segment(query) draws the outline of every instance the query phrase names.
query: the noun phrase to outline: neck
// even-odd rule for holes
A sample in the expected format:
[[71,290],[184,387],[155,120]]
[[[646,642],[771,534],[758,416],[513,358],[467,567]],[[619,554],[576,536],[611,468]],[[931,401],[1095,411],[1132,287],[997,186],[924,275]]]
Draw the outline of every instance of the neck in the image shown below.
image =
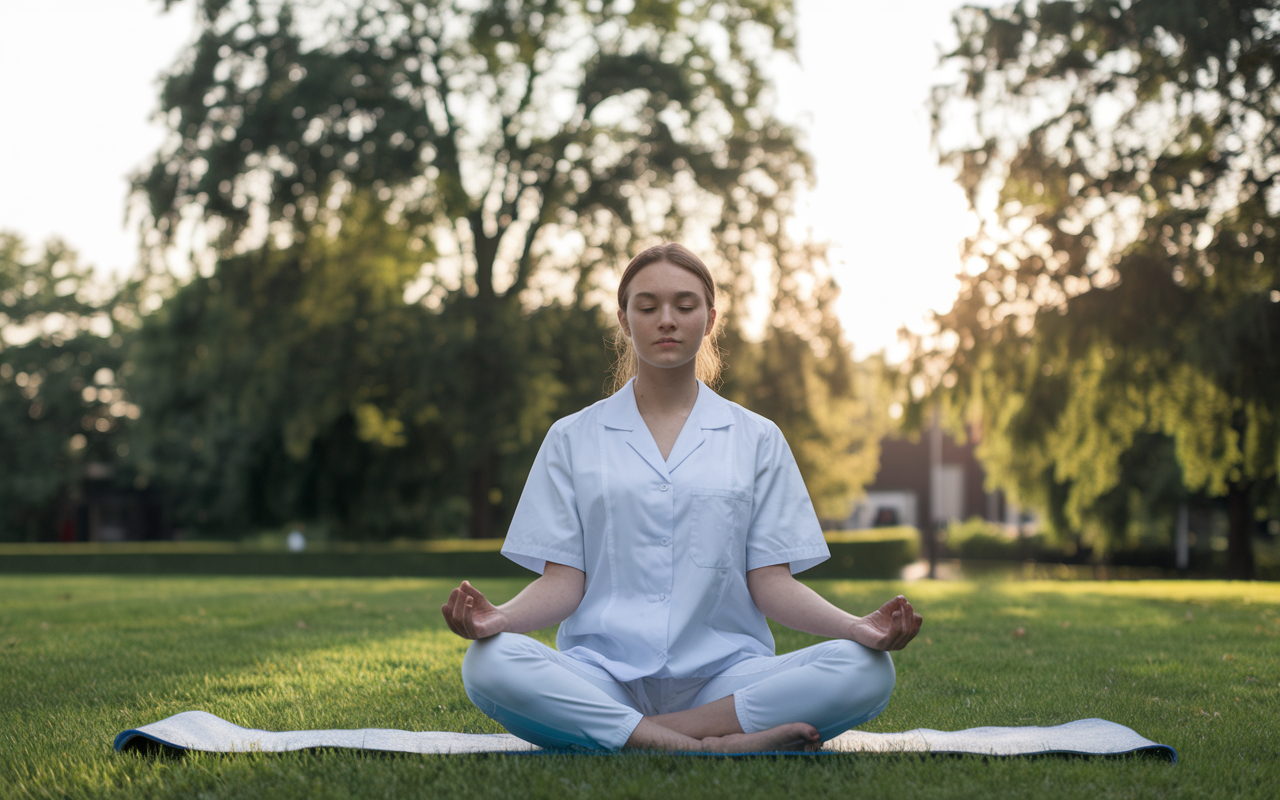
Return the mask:
[[692,360],[686,365],[669,369],[656,368],[641,362],[634,383],[634,389],[637,405],[642,414],[648,411],[660,412],[675,410],[690,410],[695,403],[699,392],[695,364]]

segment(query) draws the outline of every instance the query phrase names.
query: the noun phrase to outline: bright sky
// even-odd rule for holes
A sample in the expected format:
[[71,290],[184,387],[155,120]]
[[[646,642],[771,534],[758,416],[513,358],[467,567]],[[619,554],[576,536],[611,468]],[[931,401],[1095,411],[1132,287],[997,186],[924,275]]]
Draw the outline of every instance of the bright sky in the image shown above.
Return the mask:
[[[950,14],[960,0],[914,0],[909,4],[856,0],[797,0],[800,29],[800,65],[781,68],[778,78],[782,115],[805,128],[816,165],[817,186],[804,197],[798,220],[818,239],[832,242],[832,264],[843,291],[838,312],[859,357],[884,349],[895,362],[905,355],[896,333],[903,324],[920,330],[930,309],[947,309],[957,291],[958,243],[973,227],[961,193],[930,151],[928,115],[924,104],[936,75],[938,42],[950,40]],[[126,271],[136,262],[136,236],[124,223],[128,175],[144,163],[161,142],[163,130],[148,119],[157,105],[158,77],[192,37],[192,4],[181,2],[171,14],[161,15],[159,0],[58,0],[54,2],[4,3],[0,16],[0,228],[18,231],[33,244],[58,234],[101,270]]]

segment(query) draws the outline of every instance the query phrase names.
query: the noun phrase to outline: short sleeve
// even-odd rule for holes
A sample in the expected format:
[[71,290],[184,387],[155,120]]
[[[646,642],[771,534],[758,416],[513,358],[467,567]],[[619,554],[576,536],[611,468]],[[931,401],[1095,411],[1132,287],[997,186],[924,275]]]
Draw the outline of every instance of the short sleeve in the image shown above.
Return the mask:
[[827,560],[830,554],[810,497],[794,457],[780,430],[774,424],[769,423],[756,454],[756,466],[752,513],[747,540],[747,570],[788,562],[793,575]]
[[540,574],[544,571],[546,562],[559,563],[585,571],[582,525],[577,510],[566,430],[558,423],[551,428],[541,445],[524,487],[501,551],[504,556],[522,566]]

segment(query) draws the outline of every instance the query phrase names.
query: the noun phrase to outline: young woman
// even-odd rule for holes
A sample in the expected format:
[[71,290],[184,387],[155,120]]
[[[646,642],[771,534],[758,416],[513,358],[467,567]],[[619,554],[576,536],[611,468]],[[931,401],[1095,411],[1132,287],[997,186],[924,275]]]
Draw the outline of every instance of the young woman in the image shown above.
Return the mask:
[[[461,667],[467,694],[482,711],[521,738],[547,747],[628,748],[738,752],[818,748],[822,741],[878,715],[886,707],[896,678],[888,651],[903,648],[920,629],[921,618],[901,595],[861,619],[838,609],[791,576],[830,556],[792,453],[775,424],[713,393],[701,379],[714,380],[720,363],[712,337],[716,322],[714,282],[702,261],[678,243],[648,248],[629,263],[618,290],[624,385],[608,398],[555,423],[541,446],[510,526],[502,553],[541,575],[507,603],[495,607],[468,581],[452,591],[442,611],[451,630],[473,641]],[[787,627],[832,639],[777,657],[766,616]],[[521,634],[559,623],[557,651]]]

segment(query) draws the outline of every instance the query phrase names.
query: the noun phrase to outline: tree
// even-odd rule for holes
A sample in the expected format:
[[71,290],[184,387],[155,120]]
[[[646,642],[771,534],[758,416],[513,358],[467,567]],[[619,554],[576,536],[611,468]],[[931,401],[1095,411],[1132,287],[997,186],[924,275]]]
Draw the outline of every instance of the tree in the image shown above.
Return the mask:
[[774,274],[774,309],[760,342],[744,337],[740,322],[727,332],[726,348],[731,355],[724,391],[725,395],[777,423],[791,447],[819,516],[829,519],[844,519],[863,487],[874,480],[879,464],[879,441],[889,430],[887,406],[876,390],[882,372],[876,363],[856,364],[833,307],[839,291],[829,276],[823,276],[816,263],[826,256],[821,247],[790,251],[780,260]]
[[940,150],[985,221],[965,250],[971,268],[953,309],[937,318],[942,336],[913,361],[919,392],[982,424],[982,456],[994,480],[1073,528],[1102,513],[1116,489],[1137,480],[1135,451],[1160,446],[1149,437],[1168,437],[1186,491],[1226,497],[1230,512],[1230,574],[1242,578],[1253,575],[1251,534],[1256,511],[1274,498],[1280,443],[1280,349],[1280,250],[1276,233],[1277,123],[1280,11],[1275,2],[1166,2],[1162,0],[1095,0],[962,8],[955,17],[960,46],[945,59],[959,68],[959,82],[938,88],[932,107]]
[[60,521],[69,521],[74,489],[88,462],[111,464],[128,451],[125,431],[138,416],[138,407],[127,400],[116,382],[123,358],[122,342],[107,311],[116,306],[124,316],[133,308],[125,293],[95,282],[92,268],[80,263],[74,251],[56,238],[32,255],[18,234],[0,231],[0,453],[0,540],[46,541],[57,536]]
[[199,0],[200,37],[165,79],[160,113],[173,135],[135,185],[152,209],[146,241],[160,249],[173,243],[187,220],[194,220],[220,260],[311,236],[317,219],[358,193],[385,205],[389,221],[406,231],[405,263],[428,264],[424,277],[435,285],[429,301],[459,317],[458,381],[442,394],[439,413],[455,421],[454,448],[468,480],[471,535],[491,535],[503,436],[520,427],[539,388],[511,371],[517,321],[549,298],[590,291],[599,271],[648,238],[683,236],[695,222],[731,242],[749,239],[776,254],[794,186],[810,169],[792,130],[771,115],[764,65],[775,53],[794,50],[791,5],[787,0],[726,0],[689,5],[625,0],[514,2],[333,2],[309,8],[286,2]]
[[[339,538],[421,537],[428,531],[451,534],[464,527],[467,485],[459,480],[458,452],[466,452],[468,430],[456,400],[476,370],[465,361],[474,327],[463,299],[440,311],[403,301],[404,285],[418,267],[402,258],[407,233],[385,219],[382,206],[356,196],[346,207],[324,212],[301,242],[283,249],[269,247],[222,260],[216,276],[190,280],[144,321],[130,352],[130,394],[146,411],[136,437],[140,470],[167,490],[176,522],[213,532],[312,521]],[[490,505],[501,507],[505,496],[514,499],[541,435],[563,409],[558,401],[572,395],[573,409],[600,397],[600,380],[585,390],[578,376],[594,354],[577,352],[594,338],[597,362],[603,355],[603,330],[591,328],[599,316],[552,304],[509,324],[512,340],[500,355],[511,360],[495,367],[522,385],[538,387],[511,428],[494,432],[505,469],[495,477]],[[553,338],[562,357],[551,359]]]
[[215,277],[198,277],[180,288],[144,320],[131,349],[129,392],[146,412],[135,440],[141,474],[164,487],[177,523],[216,530],[280,524],[297,520],[321,521],[341,536],[354,526],[375,539],[403,533],[430,518],[423,508],[440,489],[426,477],[452,465],[436,465],[407,444],[433,452],[428,432],[400,417],[400,407],[418,372],[416,343],[425,336],[421,316],[402,302],[404,273],[414,268],[393,256],[404,233],[384,223],[380,208],[353,200],[334,234],[322,230],[283,250],[270,247],[223,259]]

